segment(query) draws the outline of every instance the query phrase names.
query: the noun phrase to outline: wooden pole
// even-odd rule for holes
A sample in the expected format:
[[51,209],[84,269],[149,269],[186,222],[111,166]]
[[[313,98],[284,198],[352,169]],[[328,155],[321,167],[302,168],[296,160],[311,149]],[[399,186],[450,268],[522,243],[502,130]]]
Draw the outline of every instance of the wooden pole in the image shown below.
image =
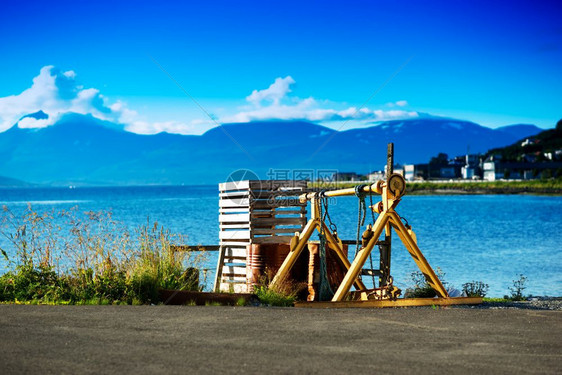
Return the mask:
[[[383,244],[379,245],[380,255],[380,266],[379,287],[387,286],[390,282],[391,249],[391,232],[388,224],[386,229],[385,227],[385,235],[384,239]],[[387,158],[386,179],[387,184],[393,172],[394,158],[394,144],[389,142],[387,150]]]

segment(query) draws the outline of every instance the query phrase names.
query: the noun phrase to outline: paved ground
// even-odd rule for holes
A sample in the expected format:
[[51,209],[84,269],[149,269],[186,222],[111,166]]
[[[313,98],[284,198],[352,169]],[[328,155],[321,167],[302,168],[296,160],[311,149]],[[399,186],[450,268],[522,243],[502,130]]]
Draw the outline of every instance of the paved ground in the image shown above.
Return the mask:
[[34,306],[0,305],[0,372],[4,374],[23,373],[252,373],[366,373],[562,373],[562,311],[523,310],[432,309],[428,308],[375,310],[361,309],[317,310],[286,308],[179,306]]

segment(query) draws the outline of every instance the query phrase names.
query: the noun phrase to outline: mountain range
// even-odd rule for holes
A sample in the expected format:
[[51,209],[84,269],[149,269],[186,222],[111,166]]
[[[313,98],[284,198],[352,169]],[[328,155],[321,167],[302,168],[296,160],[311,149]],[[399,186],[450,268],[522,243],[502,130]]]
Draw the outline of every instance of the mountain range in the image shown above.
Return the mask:
[[[452,156],[466,154],[468,147],[471,153],[485,152],[492,148],[505,146],[523,138],[539,133],[542,129],[532,125],[514,125],[493,129],[470,122],[445,118],[425,118],[384,122],[371,127],[337,131],[314,123],[294,121],[284,122],[277,121],[225,124],[212,129],[201,135],[182,135],[165,133],[142,135],[124,131],[122,126],[86,115],[69,113],[52,126],[32,129],[20,128],[17,124],[0,134],[0,175],[36,184],[61,185],[129,185],[156,184],[213,184],[226,180],[230,173],[239,169],[249,169],[265,179],[269,170],[324,169],[365,173],[383,168],[386,158],[386,146],[388,142],[395,142],[395,161],[399,163],[415,163],[426,162],[440,151]],[[42,112],[28,115],[37,118],[45,118]]]

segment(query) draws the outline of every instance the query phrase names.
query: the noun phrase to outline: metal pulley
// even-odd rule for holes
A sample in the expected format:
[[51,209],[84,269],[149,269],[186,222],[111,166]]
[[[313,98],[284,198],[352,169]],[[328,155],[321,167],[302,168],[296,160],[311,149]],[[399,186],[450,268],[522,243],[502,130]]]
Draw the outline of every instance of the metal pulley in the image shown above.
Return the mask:
[[393,173],[389,178],[387,182],[387,186],[388,190],[394,198],[398,198],[404,195],[406,188],[406,184],[405,180],[403,176],[397,173]]

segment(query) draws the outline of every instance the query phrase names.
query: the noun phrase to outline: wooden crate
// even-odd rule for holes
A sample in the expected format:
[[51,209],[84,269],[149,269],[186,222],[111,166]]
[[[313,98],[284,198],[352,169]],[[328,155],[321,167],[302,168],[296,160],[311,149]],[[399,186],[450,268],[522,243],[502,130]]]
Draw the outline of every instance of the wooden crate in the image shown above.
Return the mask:
[[248,245],[258,243],[288,243],[295,232],[300,232],[306,223],[307,219],[306,203],[299,203],[299,195],[307,191],[307,181],[277,180],[246,180],[219,184],[219,240],[220,248],[214,287],[214,291],[231,291],[242,293],[247,291],[246,280],[247,249]]

